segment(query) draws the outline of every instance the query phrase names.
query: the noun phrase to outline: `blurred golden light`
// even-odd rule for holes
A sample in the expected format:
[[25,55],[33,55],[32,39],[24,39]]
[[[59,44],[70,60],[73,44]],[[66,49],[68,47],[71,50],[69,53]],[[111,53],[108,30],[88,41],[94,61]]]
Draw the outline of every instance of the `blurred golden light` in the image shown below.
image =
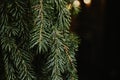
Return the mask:
[[67,9],[69,10],[73,7],[71,6],[73,5],[69,4],[65,6],[67,7]]
[[80,7],[81,3],[80,5],[80,1],[76,0],[74,0],[73,5],[73,7]]
[[83,0],[83,1],[86,5],[90,5],[92,0]]

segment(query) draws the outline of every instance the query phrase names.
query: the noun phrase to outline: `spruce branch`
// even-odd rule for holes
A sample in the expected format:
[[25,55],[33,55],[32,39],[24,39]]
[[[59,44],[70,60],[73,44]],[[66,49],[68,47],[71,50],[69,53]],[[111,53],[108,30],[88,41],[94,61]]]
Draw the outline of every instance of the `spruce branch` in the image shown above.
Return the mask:
[[51,72],[51,80],[64,80],[62,78],[62,74],[60,74],[64,72],[64,67],[63,66],[65,65],[64,61],[65,63],[63,55],[63,48],[61,40],[59,39],[60,35],[56,33],[58,33],[58,31],[57,30],[53,30],[52,37],[53,41],[52,39],[53,43],[51,49],[50,55],[48,59],[48,67]]
[[16,71],[13,66],[11,62],[9,61],[11,61],[9,56],[8,58],[9,55],[5,53],[4,54],[4,60],[3,58],[4,62],[5,71],[6,75],[5,76],[6,80],[18,80],[17,76],[16,75]]
[[[5,67],[8,67],[8,68],[6,68],[7,72],[6,74],[9,75],[8,73],[11,73],[11,75],[7,77],[9,79],[7,80],[11,80],[14,78],[17,79],[15,77],[18,77],[19,79],[26,80],[33,80],[34,78],[34,77],[30,72],[31,70],[32,72],[32,70],[29,63],[30,59],[29,61],[29,55],[28,57],[27,53],[24,53],[26,52],[18,48],[14,41],[13,41],[11,45],[11,42],[8,42],[11,41],[12,41],[9,37],[5,37],[5,39],[3,37],[2,42],[2,44],[3,48],[1,49],[5,50],[6,53],[3,55],[7,55],[6,54],[10,56],[5,56],[4,60],[5,62],[4,63],[6,64]],[[9,67],[14,71],[15,68],[15,71],[18,71],[15,73],[19,74],[16,76],[14,73],[16,72],[12,72],[10,71],[11,72],[7,71],[10,69],[8,69]],[[15,67],[12,69],[13,65]],[[6,41],[4,40],[8,40],[9,41]],[[10,61],[12,61],[12,65],[11,62]],[[9,58],[9,62],[8,60]],[[10,46],[7,46],[8,45]],[[10,54],[7,54],[8,53]],[[11,78],[12,76],[12,79]]]
[[46,12],[44,10],[44,4],[43,0],[39,0],[39,1],[36,5],[35,4],[33,8],[35,8],[33,12],[34,12],[35,19],[34,20],[34,26],[33,24],[34,27],[31,33],[31,48],[35,47],[36,45],[38,47],[38,51],[39,53],[47,51],[48,44],[49,34],[46,33],[46,27],[47,29],[49,24],[47,24],[48,19],[47,21],[45,18],[45,14]]
[[[76,80],[77,80],[76,76],[77,76],[76,72],[76,68],[72,58],[76,58],[71,56],[75,56],[70,53],[75,53],[70,49],[68,49],[72,46],[68,46],[69,42],[68,41],[70,34],[69,30],[70,22],[70,13],[66,7],[65,7],[67,2],[59,0],[58,1],[54,0],[52,4],[56,6],[56,9],[55,7],[56,12],[54,14],[55,17],[58,17],[54,19],[56,19],[54,23],[53,21],[53,25],[55,25],[51,27],[52,31],[51,36],[51,45],[52,43],[51,47],[52,45],[51,49],[50,56],[48,59],[48,68],[50,68],[52,74],[51,76],[51,80],[63,80],[62,74],[64,74],[67,68],[68,74],[70,74],[70,76],[63,76],[67,78],[65,79]],[[65,45],[63,44],[67,44],[67,46]],[[64,65],[67,64],[66,66]],[[71,41],[70,43],[72,43]]]
[[[72,1],[70,0],[30,0],[30,2],[27,0],[14,0],[10,1],[6,0],[1,2],[0,3],[0,32],[0,47],[2,51],[1,52],[4,57],[3,59],[5,72],[5,79],[8,80],[60,80],[78,80],[77,72],[76,67],[76,61],[75,54],[78,48],[78,40],[76,36],[71,34],[70,30],[71,14],[66,5]],[[40,56],[39,62],[35,60],[36,67],[39,69],[35,69],[36,74],[34,77],[34,72],[31,63],[34,57],[34,55],[36,56]],[[30,13],[30,8],[33,12]],[[32,18],[29,17],[31,16]],[[30,54],[33,53],[35,54]]]
[[[31,67],[30,59],[30,55],[27,51],[28,49],[27,45],[25,48],[26,42],[27,40],[28,42],[28,38],[29,32],[27,34],[27,31],[29,31],[28,24],[26,21],[27,7],[25,6],[26,4],[26,2],[22,1],[18,1],[14,0],[16,1],[4,3],[2,4],[7,6],[3,7],[5,10],[2,9],[0,12],[0,14],[3,14],[0,17],[1,21],[0,22],[2,25],[0,25],[0,28],[3,28],[1,29],[0,30],[0,40],[1,40],[0,44],[2,48],[2,52],[4,56],[4,61],[3,59],[5,66],[4,64],[5,68],[6,76],[6,80],[35,80],[35,78],[31,72],[33,71]],[[2,8],[1,6],[0,8]]]

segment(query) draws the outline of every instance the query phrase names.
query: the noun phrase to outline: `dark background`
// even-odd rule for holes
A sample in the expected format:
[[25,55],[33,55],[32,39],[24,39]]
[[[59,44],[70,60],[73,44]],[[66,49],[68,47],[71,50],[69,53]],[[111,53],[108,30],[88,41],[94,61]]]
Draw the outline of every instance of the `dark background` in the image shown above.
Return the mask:
[[119,11],[120,10],[119,7],[120,3],[118,2],[114,2],[117,0],[92,0],[92,2],[90,6],[88,8],[83,2],[83,0],[79,0],[81,1],[81,11],[77,16],[73,16],[72,25],[71,29],[76,33],[78,34],[81,39],[81,43],[79,46],[79,50],[76,57],[77,57],[77,59],[78,67],[77,67],[80,80],[116,80],[120,79],[120,65],[119,67],[120,62],[119,49],[118,41],[119,35],[118,36],[119,30],[118,32],[120,26],[119,17],[120,16]]

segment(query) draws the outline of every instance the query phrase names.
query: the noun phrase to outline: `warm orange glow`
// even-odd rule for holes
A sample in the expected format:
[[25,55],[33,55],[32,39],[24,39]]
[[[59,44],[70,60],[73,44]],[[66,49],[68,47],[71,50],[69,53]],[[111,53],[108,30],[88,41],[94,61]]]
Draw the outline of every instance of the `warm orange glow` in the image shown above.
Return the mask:
[[83,0],[83,1],[86,5],[90,5],[92,0]]

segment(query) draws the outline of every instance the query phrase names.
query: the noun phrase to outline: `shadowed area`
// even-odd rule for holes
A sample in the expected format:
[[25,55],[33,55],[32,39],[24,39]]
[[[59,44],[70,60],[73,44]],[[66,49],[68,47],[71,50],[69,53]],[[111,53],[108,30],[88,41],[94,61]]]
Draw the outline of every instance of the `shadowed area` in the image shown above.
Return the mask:
[[87,6],[88,5],[84,4],[83,0],[80,0],[82,9],[81,8],[81,12],[78,15],[73,17],[73,20],[71,29],[81,37],[81,43],[79,47],[79,51],[77,54],[78,68],[78,72],[80,79],[78,80],[115,80],[118,78],[119,78],[120,69],[119,62],[120,61],[119,56],[117,45],[118,45],[118,33],[117,28],[119,24],[119,23],[117,20],[119,16],[118,12],[118,8],[117,10],[119,4],[118,3],[113,1],[114,0],[92,0],[92,1],[91,5]]

